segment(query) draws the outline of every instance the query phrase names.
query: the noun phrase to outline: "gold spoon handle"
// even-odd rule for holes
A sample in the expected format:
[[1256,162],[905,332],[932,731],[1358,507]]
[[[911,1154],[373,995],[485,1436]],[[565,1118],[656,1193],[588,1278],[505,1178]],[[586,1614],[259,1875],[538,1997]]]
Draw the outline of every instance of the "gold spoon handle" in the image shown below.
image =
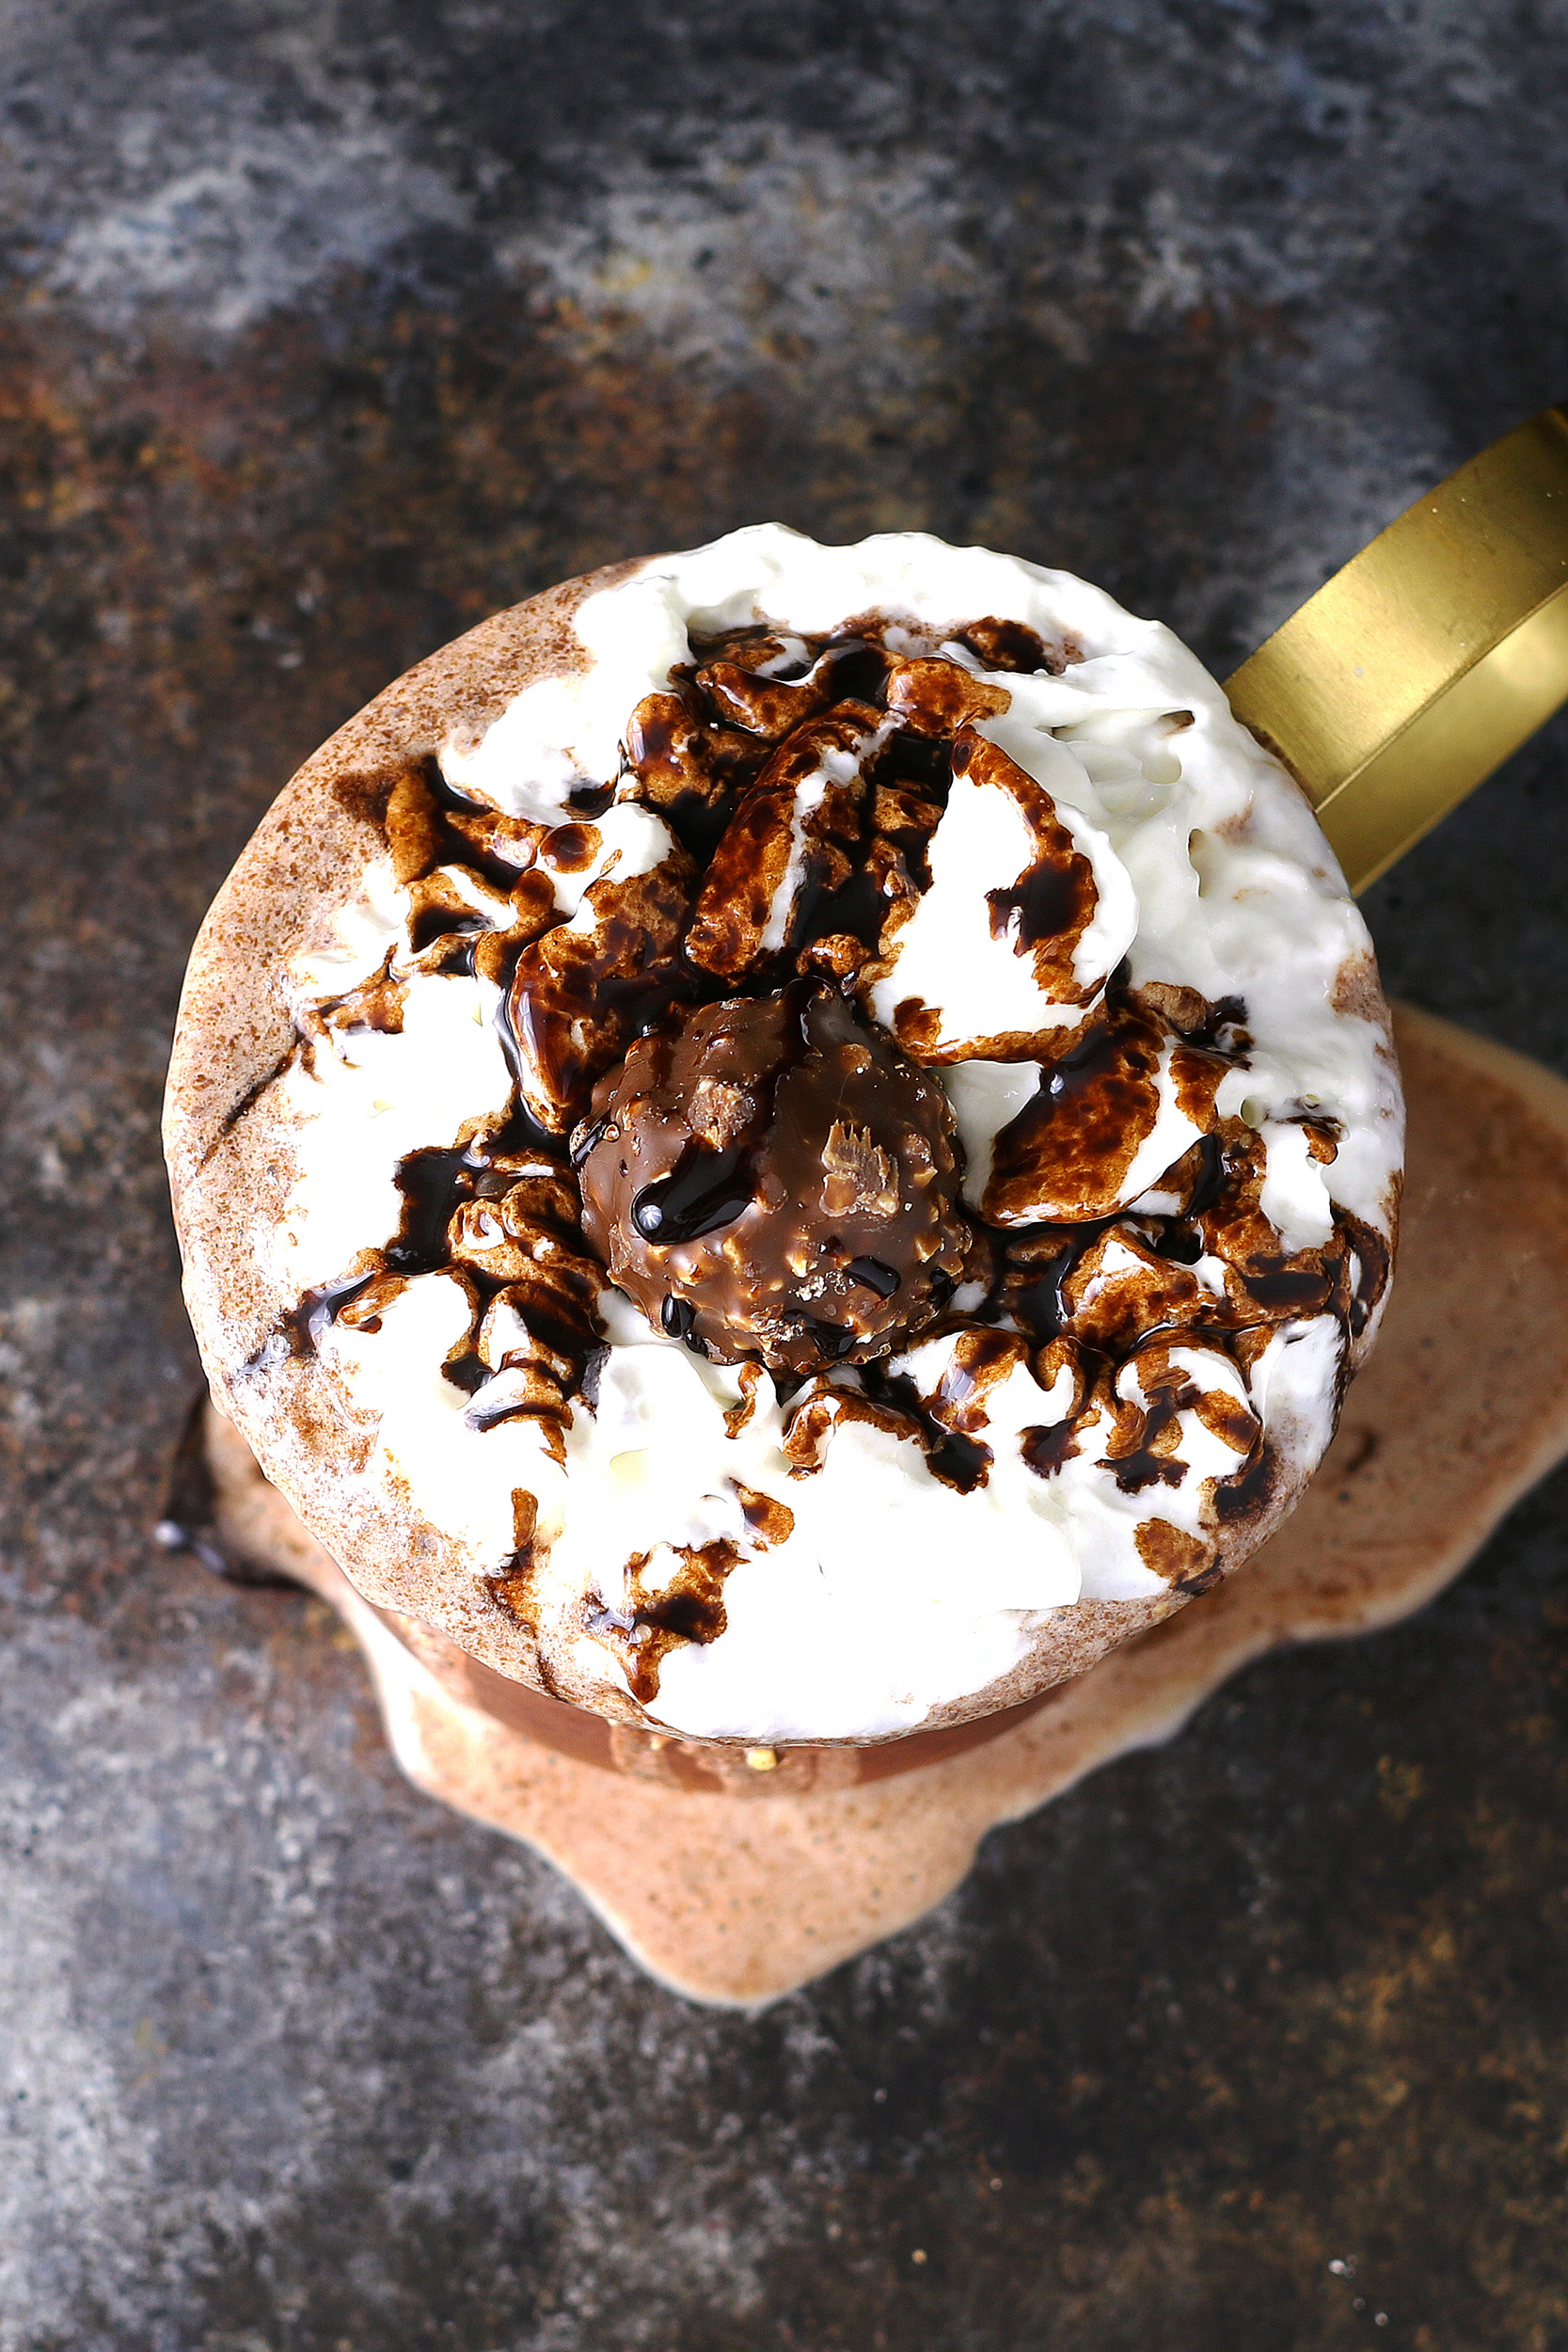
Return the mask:
[[1484,450],[1419,500],[1330,580],[1231,675],[1226,688],[1236,715],[1292,771],[1308,795],[1354,891],[1363,891],[1568,701],[1568,403],[1543,411]]

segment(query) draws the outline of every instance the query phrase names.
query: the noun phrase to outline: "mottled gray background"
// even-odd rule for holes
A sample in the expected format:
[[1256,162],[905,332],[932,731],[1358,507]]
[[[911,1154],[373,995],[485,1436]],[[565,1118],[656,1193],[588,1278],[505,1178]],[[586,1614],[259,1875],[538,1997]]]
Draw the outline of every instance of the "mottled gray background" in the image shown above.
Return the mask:
[[[1560,0],[1105,0],[1105,5],[605,0],[10,0],[0,9],[5,834],[4,1423],[12,1453],[4,1597],[5,2109],[0,2341],[6,2352],[600,2352],[847,2346],[850,2352],[1268,2352],[1381,2342],[1435,2352],[1568,2346],[1567,1921],[1559,1825],[1568,1798],[1568,1474],[1525,1503],[1458,1589],[1396,1633],[1252,1670],[1180,1739],[990,1842],[970,1884],[916,1931],[758,2018],[701,2012],[644,1982],[546,1867],[414,1796],[384,1756],[356,1661],[313,1603],[229,1588],[150,1547],[162,1457],[194,1382],[154,1138],[161,1073],[183,954],[209,896],[269,796],[311,746],[390,675],[480,614],[562,574],[772,513],[830,537],[917,524],[1083,568],[1228,666],[1424,485],[1568,385],[1568,18]],[[1568,730],[1560,723],[1374,894],[1370,910],[1394,986],[1568,1068]]]

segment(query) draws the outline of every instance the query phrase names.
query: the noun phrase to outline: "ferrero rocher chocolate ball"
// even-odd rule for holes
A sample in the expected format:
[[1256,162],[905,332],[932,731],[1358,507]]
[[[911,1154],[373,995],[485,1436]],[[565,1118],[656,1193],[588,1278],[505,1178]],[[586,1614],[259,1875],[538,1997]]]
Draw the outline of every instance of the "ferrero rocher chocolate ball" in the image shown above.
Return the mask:
[[960,1171],[952,1114],[941,1087],[830,988],[801,981],[770,994],[705,1005],[633,1044],[623,1064],[594,1089],[592,1116],[574,1139],[586,1238],[654,1325],[723,1361],[758,1360],[772,1370],[802,1375],[884,1355],[932,1322],[958,1283],[972,1235],[958,1204]]

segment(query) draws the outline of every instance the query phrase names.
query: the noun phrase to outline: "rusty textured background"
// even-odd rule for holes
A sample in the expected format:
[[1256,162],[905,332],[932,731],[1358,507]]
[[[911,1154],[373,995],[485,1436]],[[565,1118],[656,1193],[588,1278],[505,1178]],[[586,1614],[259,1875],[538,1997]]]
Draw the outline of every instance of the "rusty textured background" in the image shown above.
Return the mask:
[[[1568,385],[1568,18],[1560,0],[1107,0],[1099,6],[716,0],[11,0],[0,17],[5,830],[4,1421],[8,1448],[0,1826],[6,1863],[0,2345],[8,2352],[752,2352],[752,2347],[1084,2352],[1568,2346],[1567,1923],[1560,1827],[1568,1795],[1568,1474],[1547,1482],[1443,1602],[1390,1636],[1252,1670],[1180,1740],[991,1841],[970,1884],[916,1931],[757,2019],[700,2013],[644,1983],[545,1867],[416,1798],[387,1764],[356,1661],[313,1604],[227,1588],[150,1547],[161,1462],[193,1383],[154,1138],[161,1070],[185,946],[228,861],[294,762],[384,679],[479,614],[562,574],[772,513],[828,536],[919,524],[1082,568],[1227,666],[1427,482]],[[1374,895],[1370,914],[1394,986],[1568,1069],[1568,729],[1560,723]]]

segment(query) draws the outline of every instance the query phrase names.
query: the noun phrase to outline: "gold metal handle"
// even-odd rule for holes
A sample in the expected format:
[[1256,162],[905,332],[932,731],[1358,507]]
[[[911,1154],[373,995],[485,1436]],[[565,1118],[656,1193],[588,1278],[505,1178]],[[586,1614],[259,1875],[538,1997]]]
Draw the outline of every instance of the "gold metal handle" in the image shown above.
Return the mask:
[[1543,411],[1481,453],[1412,506],[1327,582],[1231,675],[1226,688],[1236,715],[1292,771],[1307,793],[1354,891],[1365,889],[1568,701],[1568,403]]

